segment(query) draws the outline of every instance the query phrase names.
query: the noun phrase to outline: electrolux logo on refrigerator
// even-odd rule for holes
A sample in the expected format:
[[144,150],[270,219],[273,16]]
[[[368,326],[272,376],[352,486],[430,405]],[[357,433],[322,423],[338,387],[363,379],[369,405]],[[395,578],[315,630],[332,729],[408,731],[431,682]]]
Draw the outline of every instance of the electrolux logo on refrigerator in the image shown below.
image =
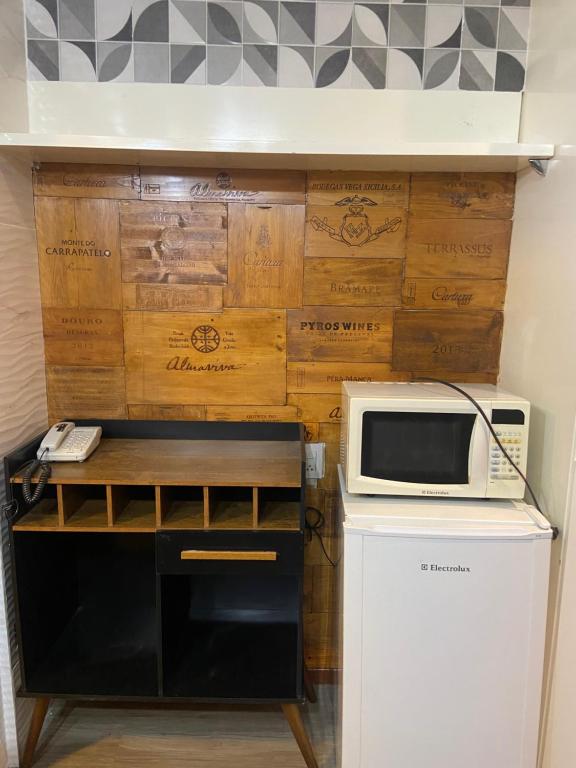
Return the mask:
[[420,570],[427,572],[443,572],[466,573],[471,573],[471,568],[469,567],[458,565],[452,566],[444,565],[440,565],[433,563],[421,563]]

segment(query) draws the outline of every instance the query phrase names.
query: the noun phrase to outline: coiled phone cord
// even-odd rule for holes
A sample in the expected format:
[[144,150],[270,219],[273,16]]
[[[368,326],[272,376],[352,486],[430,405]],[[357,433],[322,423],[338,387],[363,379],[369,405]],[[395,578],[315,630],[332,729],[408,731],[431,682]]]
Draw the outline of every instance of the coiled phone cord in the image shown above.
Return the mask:
[[[52,472],[52,466],[41,458],[35,459],[29,462],[22,467],[22,492],[25,502],[30,505],[37,503],[41,497]],[[40,472],[36,487],[32,493],[32,477],[39,468]]]

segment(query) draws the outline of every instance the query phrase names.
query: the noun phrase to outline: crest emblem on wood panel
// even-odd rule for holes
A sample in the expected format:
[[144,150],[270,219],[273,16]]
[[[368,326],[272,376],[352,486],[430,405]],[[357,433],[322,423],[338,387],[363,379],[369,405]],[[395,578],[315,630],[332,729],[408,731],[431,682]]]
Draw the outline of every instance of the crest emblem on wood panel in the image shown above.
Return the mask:
[[343,216],[339,229],[329,225],[327,218],[322,219],[316,215],[312,217],[311,224],[316,231],[321,230],[327,233],[329,237],[351,246],[360,246],[377,239],[386,232],[397,232],[403,220],[399,217],[389,218],[381,225],[373,229],[368,215],[365,211],[365,206],[377,206],[376,202],[369,198],[356,195],[352,197],[346,197],[334,204],[338,206],[348,206],[348,212]]

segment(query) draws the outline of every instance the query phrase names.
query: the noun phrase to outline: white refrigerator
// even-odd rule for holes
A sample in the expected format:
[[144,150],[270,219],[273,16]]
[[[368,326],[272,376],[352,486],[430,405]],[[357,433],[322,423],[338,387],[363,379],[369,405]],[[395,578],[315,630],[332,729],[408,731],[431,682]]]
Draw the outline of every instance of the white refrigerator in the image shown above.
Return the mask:
[[341,768],[536,768],[550,553],[552,530],[547,520],[523,502],[420,499],[351,495],[344,492],[340,474],[344,532],[342,640],[343,660],[339,756]]

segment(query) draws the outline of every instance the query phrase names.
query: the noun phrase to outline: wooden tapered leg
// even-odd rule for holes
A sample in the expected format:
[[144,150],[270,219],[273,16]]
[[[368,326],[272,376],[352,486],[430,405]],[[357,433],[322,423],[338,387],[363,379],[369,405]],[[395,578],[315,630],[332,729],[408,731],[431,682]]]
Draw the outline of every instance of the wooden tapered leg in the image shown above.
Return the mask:
[[312,678],[310,673],[308,669],[304,666],[303,670],[303,674],[304,688],[306,697],[310,703],[317,703],[317,697],[316,692]]
[[28,768],[32,765],[35,751],[39,738],[50,701],[50,699],[42,697],[36,699],[23,756],[21,763],[21,768]]
[[318,768],[318,766],[310,740],[304,726],[301,716],[300,707],[296,704],[288,703],[282,705],[282,709],[308,768]]

